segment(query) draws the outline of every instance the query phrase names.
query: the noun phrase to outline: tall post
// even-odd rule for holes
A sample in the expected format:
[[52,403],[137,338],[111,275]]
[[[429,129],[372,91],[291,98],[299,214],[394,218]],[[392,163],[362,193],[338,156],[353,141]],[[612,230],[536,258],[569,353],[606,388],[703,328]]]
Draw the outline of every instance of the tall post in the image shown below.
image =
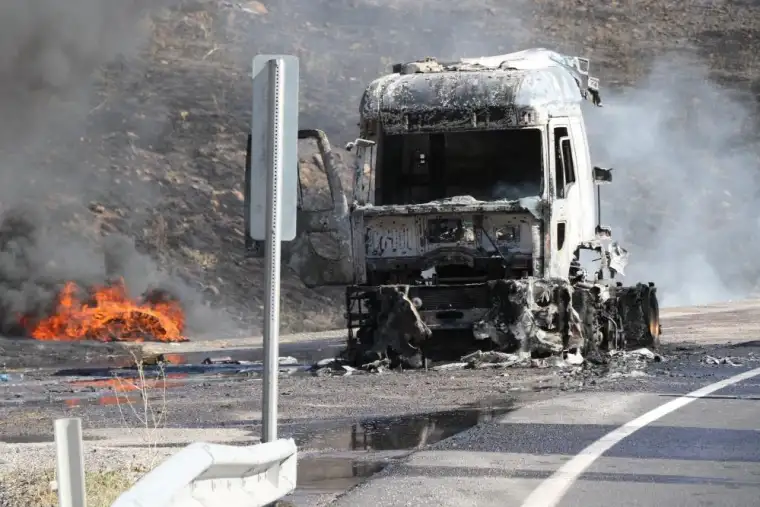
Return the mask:
[[284,111],[284,62],[278,58],[269,60],[269,87],[270,101],[268,152],[268,196],[266,240],[266,294],[263,344],[264,348],[262,438],[263,443],[277,440],[279,352],[279,315],[280,293],[281,243],[281,196],[283,181],[283,135],[282,122]]
[[86,507],[85,477],[81,418],[76,418],[55,419],[54,431],[56,450],[56,459],[57,463],[56,474],[59,502],[59,507]]
[[279,350],[281,242],[294,240],[297,234],[298,198],[298,166],[299,66],[297,57],[290,55],[259,54],[252,59],[252,118],[246,158],[246,191],[245,195],[246,223],[246,253],[251,256],[265,259],[265,285],[266,293],[263,332],[264,361],[262,403],[262,442],[277,441]]

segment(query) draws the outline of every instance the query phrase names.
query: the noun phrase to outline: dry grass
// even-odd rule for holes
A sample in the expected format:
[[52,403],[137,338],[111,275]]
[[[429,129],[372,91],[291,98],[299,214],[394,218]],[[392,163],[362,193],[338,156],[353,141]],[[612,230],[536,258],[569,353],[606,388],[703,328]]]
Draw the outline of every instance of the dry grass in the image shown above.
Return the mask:
[[[55,507],[59,506],[57,493],[54,486],[55,482],[55,470],[32,472],[19,471],[7,473],[0,477],[0,484],[2,488],[0,495],[0,504],[4,507]],[[86,485],[87,503],[88,507],[109,507],[119,495],[131,487],[144,471],[139,469],[125,469],[97,472],[87,472],[85,477]]]
[[[138,358],[134,352],[130,351],[136,366],[137,378],[115,377],[114,393],[124,429],[130,434],[137,433],[149,456],[149,469],[154,468],[157,463],[158,455],[158,431],[165,426],[167,415],[167,377],[163,362],[159,360],[152,361],[158,369],[156,377],[147,378],[145,369],[146,363],[146,358]],[[136,393],[137,401],[131,394]]]

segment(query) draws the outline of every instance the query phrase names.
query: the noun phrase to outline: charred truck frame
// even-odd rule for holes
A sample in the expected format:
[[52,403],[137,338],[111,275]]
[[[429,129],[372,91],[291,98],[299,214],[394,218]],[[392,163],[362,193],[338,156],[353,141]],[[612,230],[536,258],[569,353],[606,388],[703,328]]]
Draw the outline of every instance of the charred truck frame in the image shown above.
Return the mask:
[[[586,99],[601,107],[598,80],[589,76],[589,61],[541,48],[503,55],[444,62],[430,59],[395,65],[392,73],[375,80],[365,89],[360,108],[360,138],[346,147],[355,153],[353,200],[347,204],[326,137],[319,131],[302,131],[301,137],[316,137],[333,196],[333,208],[315,216],[305,212],[299,218],[299,238],[286,248],[286,261],[311,285],[346,284],[346,314],[351,361],[362,363],[388,355],[419,365],[424,352],[450,330],[504,351],[544,355],[561,353],[586,355],[604,349],[659,345],[660,327],[656,289],[652,283],[625,287],[614,278],[624,271],[628,253],[611,238],[611,230],[601,223],[599,185],[611,182],[611,170],[592,166],[581,106]],[[335,232],[342,246],[342,256],[329,263],[320,260],[306,238],[309,232]],[[597,264],[590,275],[581,265],[581,251],[597,252]]]

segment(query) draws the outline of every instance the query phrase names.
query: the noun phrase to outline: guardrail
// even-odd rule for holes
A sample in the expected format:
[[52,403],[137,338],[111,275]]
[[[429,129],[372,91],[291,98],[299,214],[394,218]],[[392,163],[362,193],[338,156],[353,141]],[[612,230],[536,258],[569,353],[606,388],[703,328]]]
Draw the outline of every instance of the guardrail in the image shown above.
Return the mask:
[[[169,458],[143,477],[130,489],[117,498],[111,507],[229,507],[240,505],[251,507],[266,507],[294,490],[296,486],[297,470],[297,448],[293,439],[280,439],[272,442],[249,446],[232,446],[198,442],[191,444]],[[60,419],[55,422],[57,454],[57,476],[60,507],[86,507],[84,465],[83,461],[81,419]]]

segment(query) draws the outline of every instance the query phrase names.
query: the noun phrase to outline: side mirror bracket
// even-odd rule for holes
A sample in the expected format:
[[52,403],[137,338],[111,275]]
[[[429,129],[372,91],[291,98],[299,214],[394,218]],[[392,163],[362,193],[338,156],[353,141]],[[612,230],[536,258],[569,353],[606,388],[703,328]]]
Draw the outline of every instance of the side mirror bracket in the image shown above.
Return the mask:
[[596,166],[593,169],[593,178],[594,182],[598,185],[612,182],[612,168],[607,169]]

